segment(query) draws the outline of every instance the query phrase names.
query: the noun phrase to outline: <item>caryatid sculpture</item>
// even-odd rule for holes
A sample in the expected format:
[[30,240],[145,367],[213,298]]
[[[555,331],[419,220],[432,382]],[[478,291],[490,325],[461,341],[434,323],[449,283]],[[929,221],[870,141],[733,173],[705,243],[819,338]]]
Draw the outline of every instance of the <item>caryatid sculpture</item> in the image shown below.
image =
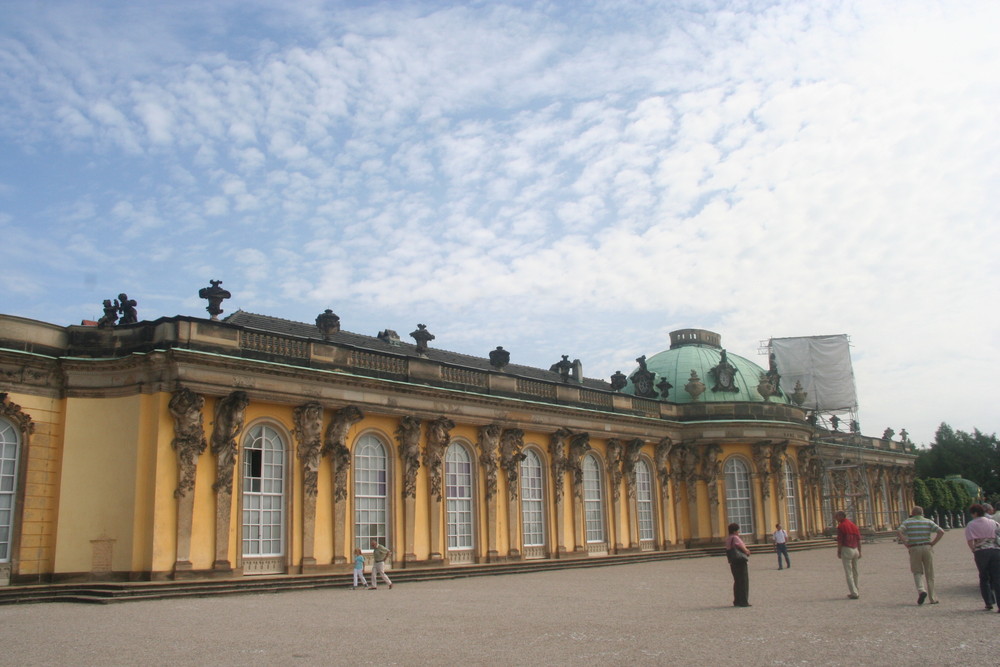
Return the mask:
[[503,431],[500,443],[500,466],[505,472],[507,480],[508,495],[509,501],[515,501],[518,496],[518,485],[520,466],[521,462],[525,460],[526,454],[522,451],[524,446],[523,431],[517,428],[510,428]]
[[207,447],[207,442],[204,434],[202,410],[206,399],[187,388],[183,388],[173,393],[168,408],[174,421],[174,429],[175,437],[170,444],[179,457],[179,477],[178,484],[173,497],[180,499],[194,489],[197,460]]
[[636,474],[635,470],[640,456],[640,452],[644,444],[643,440],[636,438],[627,443],[622,461],[622,469],[626,483],[626,489],[629,499],[636,499]]
[[323,407],[317,402],[309,402],[296,408],[293,412],[294,434],[298,442],[297,455],[303,466],[303,486],[305,494],[310,497],[317,496],[318,474],[322,443],[322,425]]
[[550,446],[551,466],[553,481],[553,487],[556,503],[561,502],[564,494],[564,475],[570,468],[567,452],[567,440],[572,434],[568,429],[560,428],[550,436]]
[[620,490],[622,475],[622,466],[623,446],[620,440],[612,438],[608,440],[606,446],[606,458],[608,473],[608,478],[612,494],[612,500],[617,501],[620,497]]
[[439,502],[443,500],[442,465],[445,451],[450,443],[450,430],[454,428],[454,422],[446,417],[442,416],[428,422],[427,444],[423,457],[423,464],[428,469],[431,494]]
[[403,498],[416,498],[416,479],[420,464],[420,431],[421,419],[411,416],[403,416],[394,434],[400,446],[400,453],[403,463]]
[[669,498],[669,489],[668,481],[670,477],[670,472],[669,467],[672,450],[674,446],[673,440],[668,436],[664,436],[657,444],[655,448],[655,463],[659,476],[664,502]]
[[486,500],[490,500],[496,495],[497,485],[499,441],[503,429],[500,424],[493,423],[480,427],[478,444],[480,452],[479,460],[485,471]]
[[573,473],[575,496],[581,500],[583,499],[583,471],[582,462],[583,458],[591,449],[589,442],[589,434],[585,432],[571,435],[570,441],[569,466]]
[[334,469],[334,499],[340,502],[348,497],[347,478],[351,462],[350,451],[346,444],[347,435],[352,425],[362,420],[364,416],[361,410],[355,406],[350,405],[337,410],[333,415],[327,429],[322,454],[330,456]]
[[719,458],[722,452],[721,447],[717,444],[710,444],[703,448],[701,454],[701,478],[705,481],[710,504],[715,505],[719,503],[718,490],[718,481],[722,467]]
[[232,493],[234,468],[238,450],[237,438],[242,431],[244,425],[245,411],[250,402],[247,393],[242,391],[234,391],[217,402],[215,412],[215,422],[211,442],[211,450],[216,458],[217,476],[212,488],[217,492]]

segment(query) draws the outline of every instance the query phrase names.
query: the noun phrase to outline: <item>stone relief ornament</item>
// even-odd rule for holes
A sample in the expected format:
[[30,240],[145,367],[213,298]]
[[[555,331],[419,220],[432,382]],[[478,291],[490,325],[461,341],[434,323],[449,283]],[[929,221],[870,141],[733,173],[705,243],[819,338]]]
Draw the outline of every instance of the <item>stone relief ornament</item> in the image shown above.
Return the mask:
[[30,435],[34,430],[34,424],[31,420],[30,416],[23,412],[20,406],[10,401],[6,392],[0,392],[0,416],[4,417],[14,422],[24,435]]
[[620,440],[616,439],[608,439],[606,449],[606,459],[608,471],[608,478],[612,494],[612,500],[617,501],[620,497],[620,491],[622,476],[622,470],[623,446]]
[[692,368],[688,383],[684,387],[685,391],[691,396],[693,401],[697,401],[700,395],[704,393],[706,386],[701,380],[696,371]]
[[450,442],[450,432],[455,426],[454,422],[446,417],[442,416],[428,422],[427,445],[423,457],[423,464],[428,469],[431,494],[438,502],[442,501],[443,486],[442,481],[442,463],[444,454]]
[[216,459],[217,477],[212,489],[217,492],[221,491],[231,495],[233,488],[233,475],[238,449],[237,438],[242,431],[244,425],[245,411],[250,401],[245,391],[235,391],[216,402],[214,425],[211,441],[211,450]]
[[403,416],[395,432],[400,449],[400,454],[403,461],[403,498],[416,498],[416,478],[420,465],[420,431],[421,419],[411,416]]
[[582,459],[591,449],[589,442],[590,435],[585,432],[572,435],[570,439],[570,452],[569,456],[570,460],[569,464],[573,475],[574,491],[577,498],[583,500],[583,476]]
[[523,451],[524,444],[523,437],[523,430],[515,428],[503,430],[500,446],[500,466],[505,472],[507,480],[508,497],[511,502],[517,500],[519,489],[518,484],[521,462],[528,457]]
[[550,443],[551,467],[553,482],[553,487],[556,503],[561,502],[564,494],[564,475],[570,468],[567,452],[567,440],[572,434],[568,429],[560,428],[550,436]]
[[295,408],[293,412],[294,435],[298,443],[297,454],[303,466],[303,483],[304,491],[307,496],[313,497],[317,496],[318,470],[321,456],[322,440],[322,427],[323,407],[317,402],[310,402]]
[[648,370],[646,360],[646,356],[643,355],[635,359],[639,365],[639,369],[632,374],[631,378],[635,391],[636,396],[648,398],[655,398],[657,393],[654,387],[655,374]]
[[715,380],[715,384],[712,388],[712,392],[730,392],[734,393],[739,391],[739,387],[735,383],[736,368],[732,364],[728,362],[727,353],[723,348],[719,363],[709,371],[710,376]]
[[503,429],[500,424],[493,423],[480,427],[478,444],[480,452],[479,460],[485,471],[486,500],[490,500],[496,495],[497,485],[499,441]]
[[330,456],[334,469],[334,501],[342,501],[348,497],[347,478],[351,463],[351,456],[350,451],[346,444],[349,430],[356,423],[362,420],[364,416],[361,410],[357,406],[348,405],[334,412],[326,432],[322,454]]
[[194,489],[196,472],[197,460],[207,447],[207,443],[204,432],[202,410],[206,399],[187,388],[183,388],[173,393],[168,408],[174,422],[174,437],[171,444],[178,457],[179,465],[179,477],[178,484],[173,496],[179,500]]

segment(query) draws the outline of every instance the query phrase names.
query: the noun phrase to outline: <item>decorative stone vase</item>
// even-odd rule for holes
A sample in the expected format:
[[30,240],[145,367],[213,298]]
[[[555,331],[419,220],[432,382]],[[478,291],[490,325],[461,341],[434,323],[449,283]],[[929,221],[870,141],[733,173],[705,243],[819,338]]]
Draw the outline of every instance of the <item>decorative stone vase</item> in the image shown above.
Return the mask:
[[706,387],[699,377],[696,371],[692,369],[689,381],[684,388],[691,396],[693,401],[697,401],[700,395],[705,391]]

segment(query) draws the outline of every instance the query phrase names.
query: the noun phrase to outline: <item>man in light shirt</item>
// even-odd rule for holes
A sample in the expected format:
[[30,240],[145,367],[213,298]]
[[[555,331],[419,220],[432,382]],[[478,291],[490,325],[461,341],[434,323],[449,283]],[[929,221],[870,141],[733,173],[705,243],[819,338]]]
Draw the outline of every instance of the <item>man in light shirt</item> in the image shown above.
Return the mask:
[[788,535],[779,522],[776,527],[773,537],[775,548],[778,558],[778,569],[782,571],[782,556],[784,556],[785,563],[790,569],[790,562],[787,549]]
[[[933,547],[944,535],[945,531],[932,521],[923,517],[923,507],[913,506],[910,517],[901,524],[897,531],[899,541],[908,548],[911,572],[918,592],[917,604],[922,605],[929,596],[931,604],[937,604],[934,585],[934,568]],[[923,582],[926,577],[926,590]]]

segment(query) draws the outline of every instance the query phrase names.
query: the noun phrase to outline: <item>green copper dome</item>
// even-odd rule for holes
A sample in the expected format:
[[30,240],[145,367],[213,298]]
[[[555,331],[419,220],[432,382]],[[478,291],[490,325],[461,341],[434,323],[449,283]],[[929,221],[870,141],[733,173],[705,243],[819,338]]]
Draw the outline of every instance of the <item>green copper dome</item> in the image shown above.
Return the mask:
[[[699,329],[684,329],[670,333],[671,347],[645,360],[645,374],[642,367],[643,357],[638,358],[641,366],[630,374],[627,384],[621,392],[674,403],[765,402],[764,398],[758,389],[766,370],[741,356],[727,353],[721,346],[721,336],[713,332]],[[782,396],[769,395],[769,402],[783,404],[791,403],[784,395],[790,388],[781,386]],[[664,379],[671,385],[665,398],[663,397]],[[693,370],[697,378],[692,377]]]

